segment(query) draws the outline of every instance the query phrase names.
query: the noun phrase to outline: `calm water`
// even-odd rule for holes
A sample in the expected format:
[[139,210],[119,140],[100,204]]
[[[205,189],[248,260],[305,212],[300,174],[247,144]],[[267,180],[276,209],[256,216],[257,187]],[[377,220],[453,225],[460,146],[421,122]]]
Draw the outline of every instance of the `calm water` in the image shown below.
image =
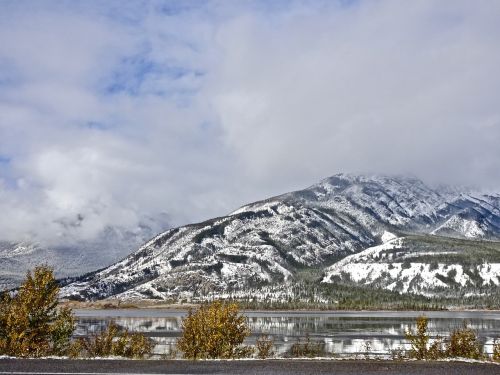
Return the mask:
[[[342,355],[364,354],[377,355],[388,355],[392,349],[409,347],[403,335],[406,329],[415,327],[415,318],[424,313],[429,319],[429,330],[432,335],[446,336],[452,329],[461,327],[465,321],[476,331],[480,339],[485,345],[485,352],[491,353],[493,340],[500,337],[500,312],[388,312],[384,311],[366,312],[266,312],[244,312],[253,334],[247,339],[247,344],[253,344],[259,335],[264,334],[273,336],[278,354],[284,354],[298,338],[308,335],[312,340],[324,343],[327,352]],[[132,332],[142,332],[153,338],[158,344],[154,352],[159,354],[168,353],[179,336],[182,318],[187,312],[181,311],[154,309],[118,309],[116,310],[75,310],[78,320],[77,335],[87,335],[101,330],[112,321]]]

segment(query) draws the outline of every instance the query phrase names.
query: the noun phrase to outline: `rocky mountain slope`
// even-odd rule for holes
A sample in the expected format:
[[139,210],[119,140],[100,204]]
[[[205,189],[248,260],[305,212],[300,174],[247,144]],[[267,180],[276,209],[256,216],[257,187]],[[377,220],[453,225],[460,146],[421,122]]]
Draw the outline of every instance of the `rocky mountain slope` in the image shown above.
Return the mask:
[[[303,270],[312,270],[318,274],[317,281],[327,283],[353,281],[368,285],[380,286],[402,292],[436,292],[447,287],[438,282],[440,275],[449,276],[440,264],[432,277],[437,280],[429,282],[437,288],[410,288],[406,273],[377,269],[378,273],[391,276],[381,283],[380,277],[357,277],[374,271],[382,251],[400,248],[402,253],[409,250],[420,241],[396,239],[410,234],[436,238],[442,237],[494,241],[500,237],[500,195],[479,193],[464,189],[432,188],[414,178],[378,176],[360,176],[339,174],[303,190],[289,193],[244,206],[229,215],[199,223],[169,230],[157,236],[127,257],[109,267],[77,279],[67,280],[62,292],[63,297],[78,299],[121,298],[200,298],[216,294],[259,298],[259,292],[268,288],[288,290],[299,280]],[[498,284],[496,263],[500,263],[500,251],[492,250],[489,256],[488,283]],[[426,251],[432,255],[440,250],[431,246]],[[483,267],[483,259],[476,259],[476,266]],[[277,298],[287,298],[287,291]],[[435,263],[431,255],[426,262]],[[474,245],[467,250],[474,253]],[[463,262],[464,256],[456,261]],[[405,263],[401,254],[401,264]],[[375,247],[386,242],[382,247]]]

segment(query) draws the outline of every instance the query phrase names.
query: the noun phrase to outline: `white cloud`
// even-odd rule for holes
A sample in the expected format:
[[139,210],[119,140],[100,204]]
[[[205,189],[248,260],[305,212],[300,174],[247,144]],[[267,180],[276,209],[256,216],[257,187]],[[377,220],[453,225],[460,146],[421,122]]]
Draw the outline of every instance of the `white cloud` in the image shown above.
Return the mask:
[[499,90],[500,77],[498,70],[500,59],[498,15],[500,8],[496,3],[442,2],[414,2],[383,1],[365,2],[344,9],[302,8],[274,17],[245,16],[232,20],[219,29],[218,40],[224,54],[213,80],[214,104],[220,114],[227,141],[244,160],[246,169],[252,177],[267,180],[275,176],[304,183],[341,170],[372,170],[384,173],[415,173],[427,178],[440,178],[450,182],[481,183],[500,182],[494,171],[499,167],[500,155],[494,145],[500,138],[499,108],[495,103]]
[[0,239],[34,238],[47,244],[92,239],[110,225],[133,229],[147,218],[168,216],[173,225],[224,214],[246,202],[311,184],[318,179],[342,171],[416,174],[432,181],[498,185],[500,127],[499,90],[500,42],[499,5],[494,3],[412,1],[296,2],[273,5],[267,2],[230,3],[226,2],[153,2],[124,4],[120,2],[8,3],[0,17],[0,211]]

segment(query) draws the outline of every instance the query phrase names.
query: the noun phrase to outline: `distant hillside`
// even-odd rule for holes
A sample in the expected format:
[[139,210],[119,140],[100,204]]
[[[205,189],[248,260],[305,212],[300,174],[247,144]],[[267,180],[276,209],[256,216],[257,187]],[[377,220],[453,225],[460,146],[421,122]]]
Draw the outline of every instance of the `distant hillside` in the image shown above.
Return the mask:
[[45,246],[32,242],[27,241],[14,243],[0,240],[0,290],[17,286],[25,276],[27,271],[40,264],[45,264],[54,268],[57,278],[81,275],[112,264],[128,254],[147,240],[154,236],[156,231],[163,226],[149,220],[133,230],[116,227],[110,227],[103,231],[98,237],[91,240],[69,243],[67,245]]

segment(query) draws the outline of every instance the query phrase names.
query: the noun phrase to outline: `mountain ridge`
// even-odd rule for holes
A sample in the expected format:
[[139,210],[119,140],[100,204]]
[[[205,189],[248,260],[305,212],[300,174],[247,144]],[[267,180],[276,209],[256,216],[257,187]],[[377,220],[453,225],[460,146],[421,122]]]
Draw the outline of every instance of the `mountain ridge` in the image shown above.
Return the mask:
[[219,294],[235,293],[242,296],[248,291],[268,285],[282,285],[285,289],[297,282],[300,269],[307,268],[324,272],[336,261],[382,243],[382,237],[387,231],[401,237],[404,233],[462,238],[499,240],[500,234],[500,195],[478,193],[470,190],[434,189],[415,178],[337,174],[305,189],[283,194],[242,206],[228,215],[168,230],[158,235],[127,257],[109,267],[81,278],[68,280],[62,290],[62,297],[76,299],[122,298],[127,299],[158,299],[201,298],[208,293]]

